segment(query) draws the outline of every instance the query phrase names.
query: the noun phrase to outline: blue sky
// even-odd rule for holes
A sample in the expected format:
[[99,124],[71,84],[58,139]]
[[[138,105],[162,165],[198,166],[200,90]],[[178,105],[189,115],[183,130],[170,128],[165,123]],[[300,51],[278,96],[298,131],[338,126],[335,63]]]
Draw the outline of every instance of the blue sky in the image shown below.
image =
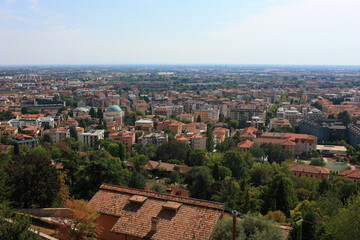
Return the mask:
[[96,0],[0,0],[0,65],[19,64],[177,64],[302,64],[360,65],[360,0],[354,0],[205,0]]

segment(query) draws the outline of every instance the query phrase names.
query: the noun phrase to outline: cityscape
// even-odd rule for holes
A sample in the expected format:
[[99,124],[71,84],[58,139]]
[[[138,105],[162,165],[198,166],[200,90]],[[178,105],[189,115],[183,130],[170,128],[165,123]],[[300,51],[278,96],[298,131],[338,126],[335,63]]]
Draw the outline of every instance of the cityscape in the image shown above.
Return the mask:
[[[360,98],[359,94],[360,68],[354,67],[301,66],[181,65],[149,65],[101,66],[76,66],[2,67],[0,71],[1,117],[2,199],[10,201],[13,207],[31,215],[56,219],[56,207],[67,206],[76,199],[86,200],[99,211],[98,223],[102,230],[98,237],[102,239],[117,239],[121,236],[132,236],[136,239],[154,238],[161,239],[198,239],[207,238],[220,239],[231,232],[233,215],[255,223],[261,236],[267,239],[289,238],[297,240],[298,233],[311,239],[337,234],[333,225],[353,224],[339,217],[356,202],[355,194],[359,191],[360,172],[357,168],[360,161]],[[45,228],[50,235],[56,236],[56,227],[48,227],[48,220],[37,220],[34,226]],[[181,230],[168,232],[169,224],[181,224]],[[251,234],[243,226],[237,236],[245,236]],[[207,224],[196,228],[199,221]],[[262,224],[271,224],[266,228],[261,230]],[[230,230],[226,230],[225,224],[230,224]]]
[[243,0],[209,1],[199,0],[167,1],[162,0],[106,1],[91,0],[83,1],[1,0],[0,5],[0,240],[151,240],[360,240],[360,29],[355,26],[360,20],[360,0]]

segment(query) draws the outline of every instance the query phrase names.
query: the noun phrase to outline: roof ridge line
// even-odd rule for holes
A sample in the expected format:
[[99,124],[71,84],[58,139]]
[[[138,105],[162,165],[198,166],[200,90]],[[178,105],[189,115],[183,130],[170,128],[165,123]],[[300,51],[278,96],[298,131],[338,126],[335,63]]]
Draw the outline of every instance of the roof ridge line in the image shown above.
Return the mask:
[[[171,201],[176,201],[177,199],[184,203],[192,205],[196,205],[209,208],[222,209],[224,205],[223,203],[219,203],[217,202],[194,198],[181,196],[175,196],[164,193],[161,193],[145,190],[133,188],[110,184],[104,183],[100,186],[100,189],[105,190],[117,192],[123,192],[136,195],[142,195],[142,194],[148,197],[157,198],[165,200],[169,200],[174,199]],[[195,201],[202,204],[196,204],[188,201]],[[203,204],[210,204],[213,206],[206,206]],[[132,192],[129,191],[136,191],[136,193]],[[121,189],[125,190],[126,191],[121,191]],[[112,188],[116,188],[117,189],[112,189]],[[150,194],[150,197],[149,195],[145,194]]]

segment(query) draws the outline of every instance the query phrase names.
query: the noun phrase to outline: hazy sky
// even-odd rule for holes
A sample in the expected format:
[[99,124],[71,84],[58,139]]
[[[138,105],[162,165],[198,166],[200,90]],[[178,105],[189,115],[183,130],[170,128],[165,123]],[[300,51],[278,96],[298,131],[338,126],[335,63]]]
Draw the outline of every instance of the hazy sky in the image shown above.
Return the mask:
[[309,64],[360,65],[360,0],[125,0],[0,0],[0,65],[17,64],[169,64],[183,63],[192,64]]

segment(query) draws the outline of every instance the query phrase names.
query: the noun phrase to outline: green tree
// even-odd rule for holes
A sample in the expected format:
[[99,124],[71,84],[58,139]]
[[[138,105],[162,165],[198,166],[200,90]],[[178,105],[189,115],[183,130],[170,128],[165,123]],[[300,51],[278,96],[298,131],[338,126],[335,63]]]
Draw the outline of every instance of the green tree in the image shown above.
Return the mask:
[[124,124],[127,125],[134,126],[135,124],[135,122],[138,118],[136,114],[137,113],[132,112],[130,113],[129,113],[125,115]]
[[234,129],[237,129],[239,125],[239,122],[236,120],[233,119],[229,121],[229,126]]
[[162,144],[162,145],[158,147],[156,155],[158,160],[161,160],[166,162],[172,159],[176,159],[180,161],[181,162],[185,162],[187,158],[188,154],[190,150],[189,146],[185,143],[175,140]]
[[348,198],[352,195],[357,193],[360,189],[359,185],[355,184],[351,179],[344,177],[337,177],[330,182],[329,189],[328,191],[330,191],[336,194],[343,203],[345,203]]
[[74,138],[76,141],[78,138],[76,128],[75,126],[70,126],[69,130],[70,132],[70,137]]
[[151,191],[153,191],[161,193],[165,193],[166,191],[166,190],[163,184],[155,182],[153,182],[151,189]]
[[10,160],[9,156],[3,153],[0,153],[0,204],[7,202],[8,200],[11,195],[12,190],[12,186],[7,185],[7,181],[8,177],[6,170],[5,172],[5,167],[8,163]]
[[181,178],[180,180],[180,176],[179,169],[177,170],[175,170],[171,172],[170,177],[170,182],[172,183],[176,183],[180,182]]
[[102,108],[98,108],[97,112],[97,116],[101,122],[102,118],[103,120],[103,113],[101,109]]
[[334,114],[330,114],[328,117],[328,119],[336,119],[336,118]]
[[122,160],[125,160],[126,156],[126,148],[124,144],[122,143],[109,143],[111,144],[107,145],[105,149],[114,157],[118,157]]
[[260,147],[261,146],[255,143],[251,146],[250,151],[253,157],[258,161],[263,162],[265,155],[265,154],[264,150]]
[[206,135],[207,136],[206,143],[206,148],[208,152],[213,152],[214,150],[214,146],[215,144],[213,138],[213,133],[212,129],[210,129],[208,128]]
[[229,178],[226,179],[226,180],[221,183],[221,188],[216,192],[212,195],[211,200],[224,203],[226,206],[232,209],[240,209],[240,206],[241,202],[239,201],[241,196],[239,184],[235,181]]
[[196,149],[193,151],[191,151],[188,158],[185,162],[188,166],[201,166],[206,164],[206,151],[201,149]]
[[43,143],[48,143],[53,144],[52,140],[49,134],[44,134],[43,137],[43,141],[42,139]]
[[14,118],[14,116],[12,112],[8,110],[9,111],[4,111],[0,112],[0,120],[5,120],[7,121],[13,118]]
[[263,199],[265,203],[264,212],[271,211],[279,210],[283,212],[289,217],[290,210],[295,206],[296,202],[296,198],[293,189],[293,185],[291,179],[283,173],[279,173],[275,175],[270,181],[268,187],[265,191],[263,195]]
[[144,176],[140,173],[134,170],[129,181],[129,187],[141,189],[145,189],[146,187],[146,180]]
[[89,114],[91,117],[92,118],[97,118],[98,116],[96,110],[92,107],[89,112]]
[[190,187],[190,191],[191,197],[203,199],[208,199],[209,197],[209,193],[210,187],[213,182],[213,179],[211,175],[211,170],[206,167],[198,167],[193,169],[193,175],[192,186]]
[[245,161],[239,151],[235,150],[228,150],[224,155],[224,166],[228,167],[232,172],[232,174],[235,178],[240,179],[238,178],[243,178],[247,177],[247,166]]
[[219,167],[217,163],[216,162],[212,170],[212,175],[215,180],[215,181],[219,181],[220,179]]
[[13,240],[38,240],[42,239],[35,233],[30,231],[29,230],[31,223],[31,222],[29,217],[20,215],[21,214],[16,214],[9,210],[9,209],[6,205],[2,204],[1,206],[0,204],[0,239]]
[[22,107],[24,108],[21,108],[21,113],[23,114],[27,114],[29,111],[30,110],[26,107]]
[[113,158],[108,152],[104,151],[92,151],[88,157],[84,158],[80,164],[81,168],[80,170],[75,170],[76,177],[76,181],[75,185],[71,190],[71,194],[84,199],[88,199],[92,197],[96,192],[101,185],[101,184],[106,183],[126,186],[129,180],[130,174],[129,169],[123,168],[121,160],[118,158]]
[[249,181],[255,186],[260,186],[268,184],[268,183],[273,175],[274,173],[274,171],[270,164],[266,162],[267,163],[261,164],[254,164],[253,168],[250,171],[250,179]]
[[316,211],[315,206],[316,203],[313,201],[311,202],[306,200],[297,205],[295,209],[291,211],[292,226],[292,230],[290,234],[291,235],[291,239],[300,239],[298,238],[309,240],[315,239],[316,231],[317,219],[318,215]]
[[232,138],[226,138],[225,141],[216,145],[216,150],[219,152],[225,152],[229,150],[231,150],[235,148],[236,148],[236,143],[234,139]]
[[[211,239],[216,240],[227,240],[232,239],[233,233],[232,234],[233,226],[233,219],[230,217],[224,217],[216,223],[213,230],[211,235]],[[244,230],[243,230],[241,221],[237,218],[237,223],[236,234],[237,238],[236,239],[240,240],[244,239]]]
[[198,123],[202,122],[201,117],[202,116],[198,115],[197,120],[197,122],[200,122]]
[[319,166],[323,166],[321,167],[325,166],[325,161],[320,157],[317,158],[312,160],[311,159],[310,165]]
[[345,126],[346,126],[351,123],[351,118],[348,112],[346,111],[343,112],[342,121]]
[[287,159],[292,158],[292,153],[282,148],[281,144],[264,143],[259,146],[264,150],[265,155],[267,156],[269,164],[270,163],[274,163],[272,162],[280,163],[284,162]]
[[50,159],[50,154],[42,147],[35,147],[30,153],[25,156],[15,156],[13,162],[12,160],[6,168],[7,175],[8,173],[7,185],[14,186],[14,190],[11,195],[10,199],[16,207],[22,207],[26,208],[33,207],[50,207],[57,196],[60,186],[58,173],[55,168]]
[[[263,217],[255,215],[245,215],[242,220],[237,219],[236,230],[236,239],[249,240],[267,240],[282,239],[284,238],[282,230],[272,221],[264,219]],[[211,239],[218,240],[227,240],[232,238],[232,233],[233,219],[230,217],[225,217],[216,223],[216,224],[211,235]]]
[[247,124],[247,120],[244,118],[242,118],[239,122],[239,127],[240,129],[245,128]]
[[16,143],[14,145],[14,151],[13,152],[14,156],[19,156],[21,153],[19,145]]
[[141,172],[141,171],[147,163],[149,159],[146,155],[142,155],[142,154],[140,155],[136,155],[130,159],[131,163],[133,164],[134,168],[137,172]]

